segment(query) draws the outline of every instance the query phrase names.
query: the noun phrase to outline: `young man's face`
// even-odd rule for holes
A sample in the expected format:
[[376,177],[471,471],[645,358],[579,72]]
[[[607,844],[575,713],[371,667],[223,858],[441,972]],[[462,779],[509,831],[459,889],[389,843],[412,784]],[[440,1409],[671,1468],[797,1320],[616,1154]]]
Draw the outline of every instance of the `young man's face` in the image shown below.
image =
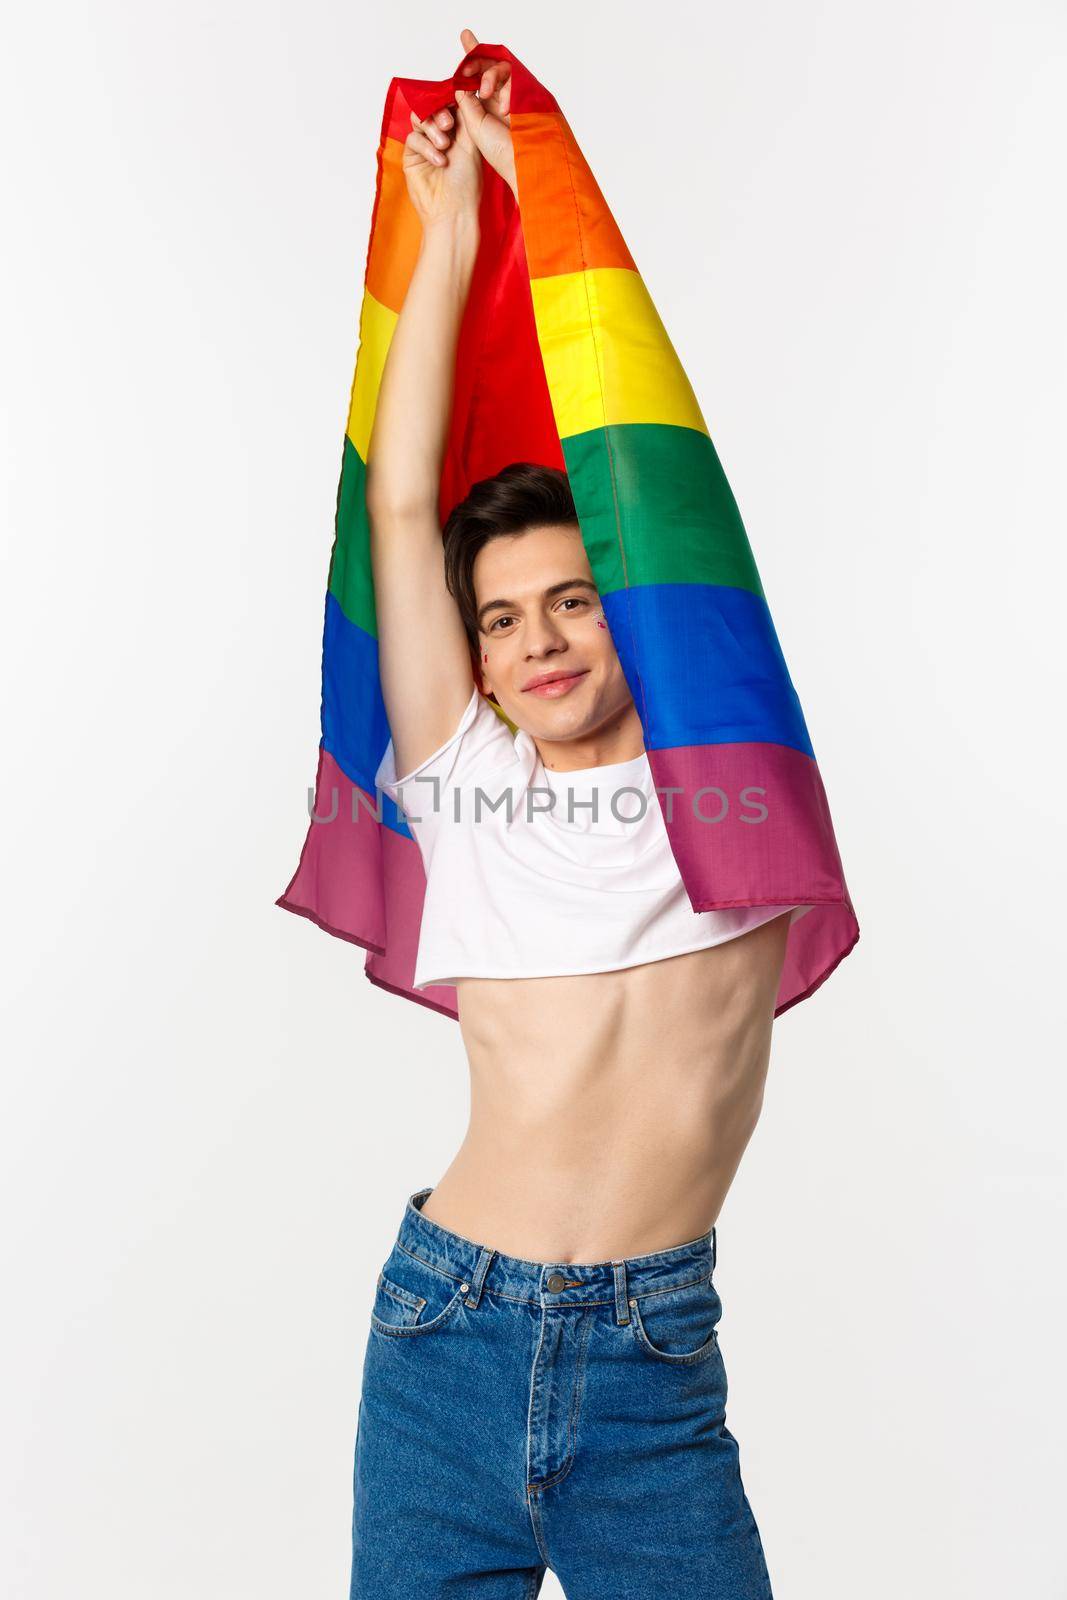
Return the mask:
[[[589,734],[634,705],[596,591],[579,528],[572,525],[550,525],[492,538],[480,550],[474,562],[473,579],[479,617],[479,668],[483,690],[493,695],[508,718],[536,739],[564,740]],[[566,680],[537,689],[533,683],[547,674],[567,674]]]

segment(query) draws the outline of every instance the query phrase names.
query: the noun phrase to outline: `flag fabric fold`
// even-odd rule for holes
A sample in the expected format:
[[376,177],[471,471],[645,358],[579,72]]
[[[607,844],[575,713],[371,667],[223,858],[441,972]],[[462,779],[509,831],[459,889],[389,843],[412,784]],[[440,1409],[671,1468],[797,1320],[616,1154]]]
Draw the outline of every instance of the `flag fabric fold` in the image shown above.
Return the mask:
[[[812,906],[791,927],[774,1015],[812,994],[859,938],[815,754],[778,639],[745,528],[693,389],[601,191],[555,99],[503,45],[479,45],[475,54],[511,62],[511,120],[519,197],[486,165],[480,212],[480,247],[457,346],[453,404],[440,487],[441,522],[475,482],[520,459],[567,471],[591,569],[639,718],[670,844],[694,911],[760,904]],[[297,869],[276,904],[365,949],[365,975],[378,986],[457,1017],[455,986],[412,990],[425,883],[421,854],[401,812],[373,781],[390,736],[381,690],[364,469],[381,374],[418,253],[421,227],[406,190],[401,161],[413,111],[424,119],[470,85],[461,64],[441,81],[393,78],[386,95],[359,326],[359,343],[341,466],[323,629],[321,723],[313,805]]]

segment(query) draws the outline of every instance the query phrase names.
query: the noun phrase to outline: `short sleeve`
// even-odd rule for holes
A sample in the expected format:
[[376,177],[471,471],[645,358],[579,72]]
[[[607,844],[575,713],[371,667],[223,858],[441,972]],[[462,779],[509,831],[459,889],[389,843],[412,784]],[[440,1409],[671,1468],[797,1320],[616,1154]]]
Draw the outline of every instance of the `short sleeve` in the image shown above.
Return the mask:
[[452,813],[450,795],[455,789],[498,771],[514,758],[514,738],[508,726],[475,686],[454,735],[421,763],[400,778],[396,775],[394,746],[391,738],[375,774],[375,785],[397,804],[427,863],[432,843],[440,826]]

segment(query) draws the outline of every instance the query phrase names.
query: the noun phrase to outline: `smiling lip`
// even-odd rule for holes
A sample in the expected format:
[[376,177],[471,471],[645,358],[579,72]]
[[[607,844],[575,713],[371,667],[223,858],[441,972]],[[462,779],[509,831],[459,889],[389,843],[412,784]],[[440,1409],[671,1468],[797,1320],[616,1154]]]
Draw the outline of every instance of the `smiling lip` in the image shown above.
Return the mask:
[[530,692],[544,698],[557,698],[564,694],[581,678],[587,674],[588,668],[580,671],[563,674],[556,674],[535,680],[526,688],[526,692]]

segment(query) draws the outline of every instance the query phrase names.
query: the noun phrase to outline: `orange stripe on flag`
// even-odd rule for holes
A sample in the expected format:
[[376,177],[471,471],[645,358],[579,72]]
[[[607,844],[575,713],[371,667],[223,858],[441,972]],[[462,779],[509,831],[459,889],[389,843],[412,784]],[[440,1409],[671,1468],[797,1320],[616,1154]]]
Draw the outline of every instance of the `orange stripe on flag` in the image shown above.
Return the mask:
[[416,212],[409,198],[402,168],[403,143],[388,136],[383,142],[380,196],[367,266],[366,287],[381,305],[399,314],[412,275],[420,246],[421,226]]
[[539,278],[599,267],[637,268],[596,181],[561,112],[513,113],[511,120],[524,239],[531,278]]

